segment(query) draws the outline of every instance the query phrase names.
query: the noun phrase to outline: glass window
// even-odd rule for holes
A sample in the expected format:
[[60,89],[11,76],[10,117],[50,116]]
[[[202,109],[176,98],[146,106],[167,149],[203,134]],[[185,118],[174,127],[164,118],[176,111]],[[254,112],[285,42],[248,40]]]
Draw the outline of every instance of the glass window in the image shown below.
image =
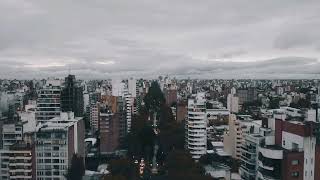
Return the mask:
[[299,172],[292,172],[291,175],[293,177],[298,177],[299,176]]
[[299,160],[292,160],[291,163],[293,165],[298,165],[299,164]]

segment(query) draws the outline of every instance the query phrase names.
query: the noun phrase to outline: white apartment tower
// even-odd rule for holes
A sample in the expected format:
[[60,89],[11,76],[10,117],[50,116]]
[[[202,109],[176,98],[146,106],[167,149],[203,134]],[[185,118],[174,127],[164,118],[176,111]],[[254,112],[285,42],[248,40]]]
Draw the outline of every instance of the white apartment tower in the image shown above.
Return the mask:
[[133,99],[130,93],[126,92],[124,94],[125,106],[126,116],[127,132],[128,134],[131,130],[131,126],[132,116],[132,105]]
[[188,113],[186,125],[186,133],[185,137],[186,143],[186,147],[190,152],[192,156],[192,158],[197,159],[199,159],[202,155],[206,154],[207,146],[207,134],[206,129],[207,125],[206,114],[206,104],[205,93],[198,93],[194,99],[189,99],[188,102]]
[[112,96],[122,96],[125,88],[125,82],[124,84],[121,80],[117,79],[112,79],[111,83],[112,87]]
[[238,113],[239,111],[239,98],[237,97],[233,94],[228,94],[227,99],[227,109],[232,113]]
[[137,94],[137,83],[136,79],[132,78],[131,78],[129,79],[128,80],[128,90],[130,94],[131,94],[133,98],[136,98]]
[[233,158],[240,159],[241,154],[242,138],[243,138],[241,130],[240,122],[237,120],[236,115],[232,114],[229,117],[229,131],[224,134],[224,142],[223,140],[224,145],[224,149],[227,153],[232,155]]

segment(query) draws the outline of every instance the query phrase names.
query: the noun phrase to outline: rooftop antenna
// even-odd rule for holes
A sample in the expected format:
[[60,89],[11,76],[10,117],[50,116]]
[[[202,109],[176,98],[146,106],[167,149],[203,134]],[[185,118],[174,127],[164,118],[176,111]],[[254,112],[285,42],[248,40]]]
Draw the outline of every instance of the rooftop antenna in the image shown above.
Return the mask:
[[71,75],[71,68],[69,64],[68,69],[68,75]]

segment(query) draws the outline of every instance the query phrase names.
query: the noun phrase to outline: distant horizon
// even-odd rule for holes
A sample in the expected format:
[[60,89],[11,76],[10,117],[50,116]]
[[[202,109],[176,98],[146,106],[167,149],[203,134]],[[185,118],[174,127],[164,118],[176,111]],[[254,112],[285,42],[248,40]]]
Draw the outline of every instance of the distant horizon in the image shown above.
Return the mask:
[[[209,78],[201,77],[203,78],[189,77],[184,78],[177,76],[167,76],[170,77],[171,79],[184,80],[228,80],[320,80],[320,74],[319,76],[318,74],[319,78],[275,78]],[[137,80],[141,79],[146,80],[158,80],[159,78],[158,79],[159,76],[166,77],[166,76],[160,75],[156,77],[152,78],[134,77],[122,77],[106,78],[102,79],[104,78],[88,79],[90,78],[84,79],[86,78],[80,78],[76,75],[75,74],[71,74],[71,75],[75,75],[76,79],[79,80],[89,81],[92,80],[111,80],[115,79],[126,80],[132,78],[136,79]],[[25,78],[27,79],[19,78],[0,78],[0,80],[17,80],[21,81],[28,80],[46,80],[51,79],[60,80],[64,80],[65,77],[69,75],[67,75],[63,77],[53,77],[33,78]]]

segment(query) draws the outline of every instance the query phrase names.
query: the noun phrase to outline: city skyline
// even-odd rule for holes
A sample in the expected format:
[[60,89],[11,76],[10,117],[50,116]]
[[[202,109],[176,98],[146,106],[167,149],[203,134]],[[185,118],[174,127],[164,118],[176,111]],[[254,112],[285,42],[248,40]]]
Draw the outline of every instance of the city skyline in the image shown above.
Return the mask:
[[83,79],[99,79],[117,77],[155,77],[166,74],[179,77],[210,78],[295,78],[318,78],[320,64],[318,59],[320,55],[319,26],[320,4],[316,1],[265,1],[261,2],[245,1],[207,1],[197,2],[188,0],[182,1],[111,1],[91,1],[75,2],[68,0],[62,2],[50,1],[28,1],[6,0],[0,2],[0,64],[0,78],[27,78],[64,77],[71,68],[72,73]]

